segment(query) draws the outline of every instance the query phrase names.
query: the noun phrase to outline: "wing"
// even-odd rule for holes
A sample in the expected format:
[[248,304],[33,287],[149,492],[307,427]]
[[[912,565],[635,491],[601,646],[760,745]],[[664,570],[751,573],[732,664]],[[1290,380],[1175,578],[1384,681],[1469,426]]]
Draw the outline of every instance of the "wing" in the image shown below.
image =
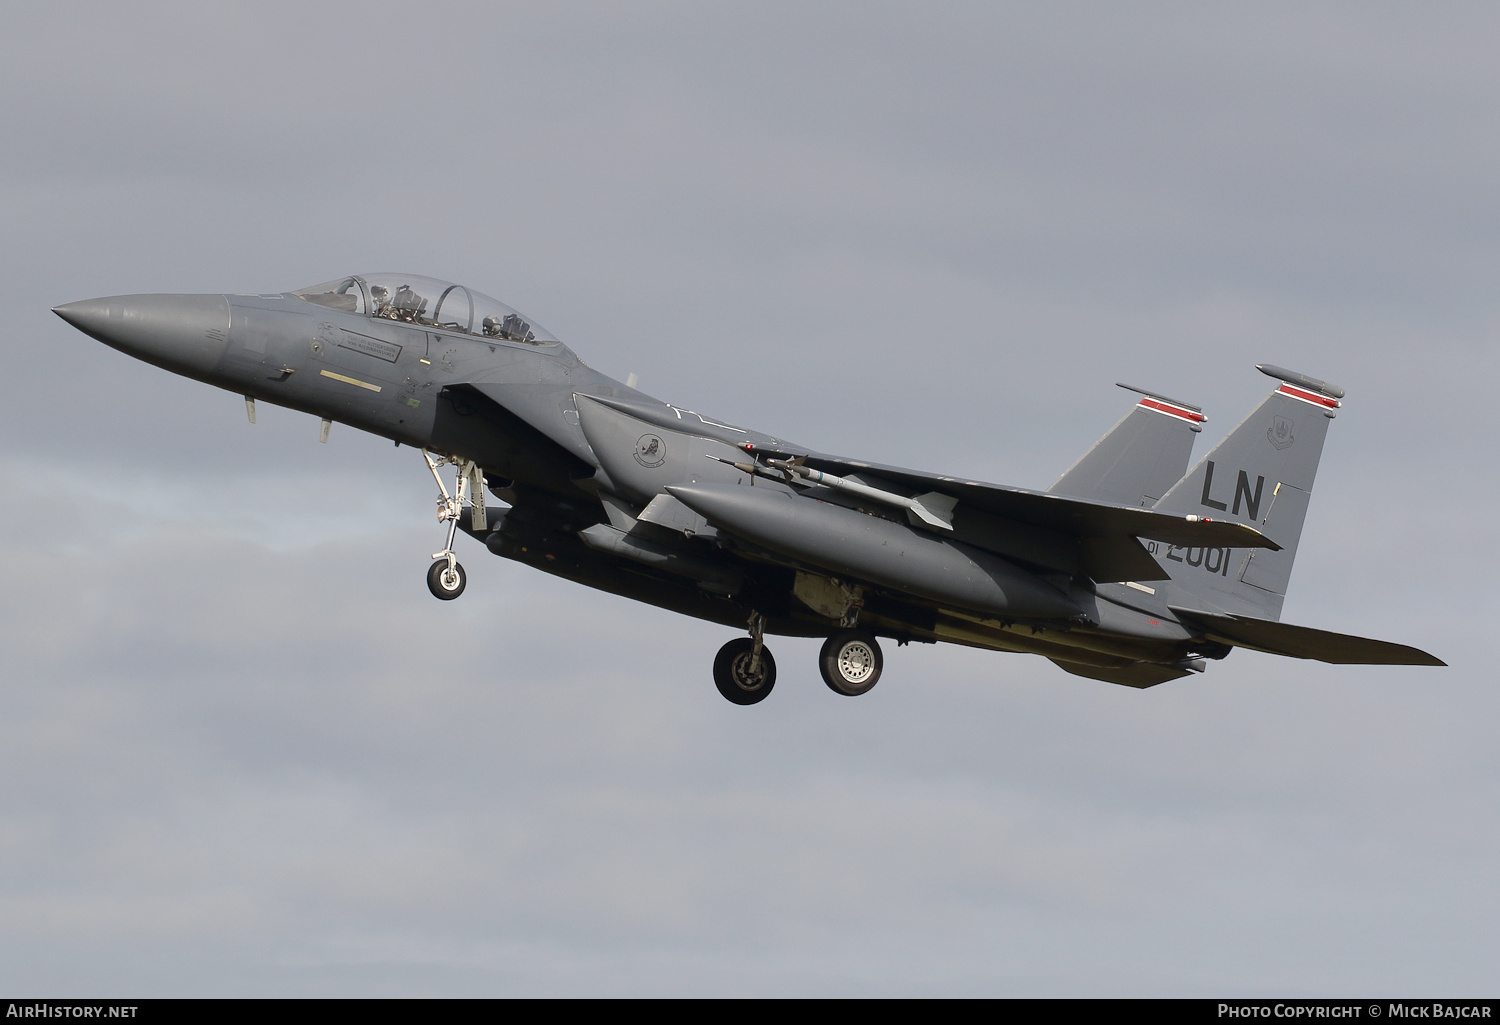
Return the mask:
[[1093,501],[813,453],[803,456],[755,447],[752,452],[786,458],[799,457],[811,468],[840,475],[854,475],[871,484],[874,477],[919,492],[939,492],[975,509],[1025,526],[1063,533],[1079,539],[1116,539],[1132,541],[1142,537],[1186,547],[1280,548],[1276,543],[1248,525],[1215,521],[1209,518]]
[[813,453],[802,455],[746,443],[740,446],[757,458],[791,459],[812,470],[859,481],[870,487],[906,490],[931,506],[934,496],[944,496],[956,502],[953,521],[956,538],[1011,558],[1070,575],[1083,574],[1097,582],[1161,580],[1168,576],[1138,539],[1147,538],[1189,548],[1279,548],[1256,529],[1243,524],[1218,522],[1205,517],[1086,500]]
[[1137,539],[1143,537],[1185,547],[1270,548],[1279,547],[1252,527],[1187,515],[990,484],[809,452],[768,436],[712,421],[676,407],[592,396],[592,400],[649,423],[727,443],[761,461],[766,458],[795,459],[812,468],[916,499],[924,508],[942,506],[932,496],[944,496],[957,504],[957,524],[967,519],[987,520],[960,539],[997,553],[1068,574],[1084,573],[1098,582],[1165,579],[1165,574]]

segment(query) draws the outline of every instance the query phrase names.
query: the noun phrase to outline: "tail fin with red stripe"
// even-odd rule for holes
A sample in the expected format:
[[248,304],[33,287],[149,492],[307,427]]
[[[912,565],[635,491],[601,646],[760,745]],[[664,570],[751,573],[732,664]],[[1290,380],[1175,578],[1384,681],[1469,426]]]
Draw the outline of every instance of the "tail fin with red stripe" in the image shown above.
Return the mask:
[[1118,386],[1143,396],[1127,414],[1051,487],[1048,492],[1087,500],[1150,508],[1187,470],[1193,442],[1206,418],[1200,408],[1120,383]]
[[1283,382],[1272,394],[1155,504],[1155,509],[1253,525],[1282,548],[1277,551],[1262,549],[1198,549],[1157,546],[1156,560],[1171,577],[1178,596],[1174,603],[1199,607],[1207,603],[1213,610],[1274,620],[1279,618],[1329,423],[1340,406],[1343,390],[1325,382],[1267,364],[1256,368]]

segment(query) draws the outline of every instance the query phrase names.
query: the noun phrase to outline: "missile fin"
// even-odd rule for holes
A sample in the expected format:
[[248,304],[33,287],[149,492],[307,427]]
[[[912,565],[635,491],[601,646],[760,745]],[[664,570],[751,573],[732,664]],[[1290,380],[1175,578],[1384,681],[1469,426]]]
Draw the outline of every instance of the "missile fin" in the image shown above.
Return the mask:
[[929,492],[912,499],[907,514],[914,524],[921,523],[933,528],[952,531],[953,512],[958,500],[952,496],[934,492]]

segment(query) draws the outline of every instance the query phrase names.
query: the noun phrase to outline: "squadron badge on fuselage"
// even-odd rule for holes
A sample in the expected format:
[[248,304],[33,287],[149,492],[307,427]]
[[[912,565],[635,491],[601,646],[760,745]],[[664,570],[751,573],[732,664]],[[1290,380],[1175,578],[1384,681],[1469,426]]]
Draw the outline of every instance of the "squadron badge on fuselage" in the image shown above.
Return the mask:
[[665,462],[667,453],[664,440],[656,434],[649,433],[643,435],[639,438],[635,447],[634,457],[638,463],[644,467],[651,468],[659,467]]

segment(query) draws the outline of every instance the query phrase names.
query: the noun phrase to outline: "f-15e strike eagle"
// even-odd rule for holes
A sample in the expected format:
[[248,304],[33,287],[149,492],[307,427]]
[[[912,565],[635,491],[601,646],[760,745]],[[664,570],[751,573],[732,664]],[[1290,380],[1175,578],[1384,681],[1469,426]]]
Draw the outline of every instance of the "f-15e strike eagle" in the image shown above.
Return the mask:
[[323,440],[337,421],[421,450],[440,492],[438,515],[448,539],[426,576],[434,596],[457,599],[467,579],[453,549],[459,527],[497,555],[597,588],[749,632],[724,644],[713,665],[716,686],[729,701],[748,706],[767,697],[777,677],[766,634],[825,637],[819,662],[825,683],[839,695],[864,695],[882,674],[881,638],[1041,654],[1071,674],[1141,688],[1200,672],[1236,647],[1334,663],[1443,665],[1416,648],[1278,622],[1324,441],[1344,392],[1331,384],[1270,365],[1257,368],[1278,381],[1270,396],[1190,471],[1189,451],[1205,417],[1196,406],[1144,391],[1125,417],[1047,491],[1034,491],[839,457],[661,402],[585,366],[564,344],[518,311],[464,286],[409,274],[357,275],[283,294],[134,295],[78,301],[54,309],[65,321],[110,346],[171,371],[244,395],[251,423],[259,400],[320,416]]

